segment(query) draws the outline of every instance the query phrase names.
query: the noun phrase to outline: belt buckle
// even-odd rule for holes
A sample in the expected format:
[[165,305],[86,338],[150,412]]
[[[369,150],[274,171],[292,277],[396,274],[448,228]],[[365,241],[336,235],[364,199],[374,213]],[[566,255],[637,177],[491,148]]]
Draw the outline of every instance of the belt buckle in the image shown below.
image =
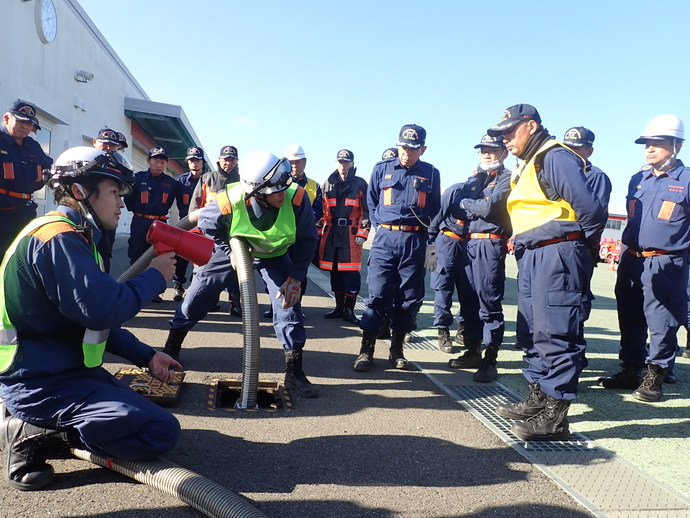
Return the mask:
[[342,227],[348,226],[348,222],[347,218],[338,218],[337,221],[337,226]]

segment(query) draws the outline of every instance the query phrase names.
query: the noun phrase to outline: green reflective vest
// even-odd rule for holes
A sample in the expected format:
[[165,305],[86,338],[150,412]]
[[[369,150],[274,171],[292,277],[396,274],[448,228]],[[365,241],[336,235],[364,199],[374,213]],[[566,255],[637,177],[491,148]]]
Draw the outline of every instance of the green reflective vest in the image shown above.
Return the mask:
[[233,237],[244,237],[250,245],[255,256],[261,258],[270,258],[283,255],[296,240],[296,229],[295,214],[292,205],[292,201],[298,186],[293,183],[286,191],[286,198],[279,210],[277,218],[272,227],[264,231],[257,229],[251,222],[246,205],[244,192],[240,184],[232,184],[227,187],[227,196],[232,208],[232,220],[229,233]]
[[[55,213],[51,213],[45,216],[37,218],[31,222],[21,231],[7,251],[0,266],[0,374],[6,372],[11,366],[16,356],[18,349],[17,333],[8,316],[5,295],[5,272],[10,259],[14,254],[20,241],[40,228],[45,225],[61,221],[65,222],[75,228],[75,223],[66,217]],[[96,330],[86,329],[84,335],[82,346],[84,365],[91,368],[100,366],[103,362],[102,358],[110,330]],[[103,270],[103,263],[94,243],[92,246],[95,260]]]

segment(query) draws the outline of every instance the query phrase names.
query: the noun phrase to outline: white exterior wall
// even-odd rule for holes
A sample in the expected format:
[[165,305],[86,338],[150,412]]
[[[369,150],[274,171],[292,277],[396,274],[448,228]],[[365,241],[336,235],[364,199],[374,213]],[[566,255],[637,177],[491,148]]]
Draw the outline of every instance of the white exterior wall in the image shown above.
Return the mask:
[[[0,71],[0,113],[4,113],[7,107],[18,98],[34,104],[38,108],[42,130],[39,136],[41,141],[50,136],[46,151],[54,159],[65,149],[85,143],[83,136],[95,137],[100,128],[109,127],[125,134],[131,146],[124,153],[131,158],[132,144],[130,120],[124,114],[124,97],[149,99],[146,94],[95,27],[76,0],[54,0],[58,21],[57,35],[53,43],[45,44],[39,39],[35,19],[36,0],[0,0],[0,17],[3,21],[0,33]],[[94,79],[84,84],[74,80],[74,76],[79,69],[94,74]],[[40,213],[53,207],[51,193],[47,193],[48,203],[41,199],[41,193],[36,198]],[[126,229],[122,221],[120,231]]]

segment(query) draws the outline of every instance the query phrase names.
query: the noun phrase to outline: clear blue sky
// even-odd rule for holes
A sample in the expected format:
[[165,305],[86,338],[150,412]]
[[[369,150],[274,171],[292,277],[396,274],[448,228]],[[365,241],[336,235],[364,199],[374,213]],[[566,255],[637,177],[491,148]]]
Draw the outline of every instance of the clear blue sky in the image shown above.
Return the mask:
[[[101,0],[79,0],[82,6],[153,101],[182,105],[208,155],[214,162],[222,145],[235,144],[241,155],[255,149],[267,149],[279,156],[287,144],[300,143],[308,156],[307,175],[321,182],[335,169],[335,155],[341,147],[353,150],[359,174],[368,180],[373,165],[386,147],[393,146],[403,123],[418,123],[428,130],[426,159],[440,169],[444,188],[467,178],[479,160],[474,147],[489,126],[499,121],[503,109],[516,103],[536,105],[547,128],[560,139],[570,126],[586,126],[597,134],[592,162],[610,175],[614,186],[610,212],[622,212],[628,179],[644,164],[642,147],[633,143],[651,117],[672,112],[685,121],[690,139],[690,69],[688,65],[690,4],[687,0],[645,1],[453,1],[277,1],[247,2],[224,0],[161,0],[105,2]],[[690,164],[690,148],[680,153]]]

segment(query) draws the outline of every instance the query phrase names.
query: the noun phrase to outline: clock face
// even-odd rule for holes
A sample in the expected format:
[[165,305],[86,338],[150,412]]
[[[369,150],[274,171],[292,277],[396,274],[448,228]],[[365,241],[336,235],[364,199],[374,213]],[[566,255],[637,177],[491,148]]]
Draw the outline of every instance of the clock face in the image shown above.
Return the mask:
[[57,12],[53,0],[37,0],[36,4],[35,19],[38,32],[40,39],[45,43],[50,43],[55,40],[57,33]]

